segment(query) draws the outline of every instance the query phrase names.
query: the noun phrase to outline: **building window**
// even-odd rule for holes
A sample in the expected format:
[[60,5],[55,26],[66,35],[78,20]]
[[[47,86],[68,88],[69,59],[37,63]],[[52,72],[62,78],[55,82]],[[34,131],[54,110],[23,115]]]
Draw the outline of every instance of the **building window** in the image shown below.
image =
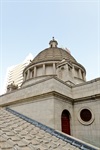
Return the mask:
[[27,80],[27,72],[25,72],[25,80]]
[[94,120],[94,115],[91,109],[86,107],[82,108],[79,110],[78,116],[78,119],[80,123],[86,125],[90,125]]
[[63,132],[70,135],[70,114],[68,110],[63,110],[63,111],[61,115],[61,124],[62,132]]
[[32,71],[32,79],[34,76],[34,71]]
[[90,110],[86,109],[83,109],[82,111],[81,109],[80,116],[82,120],[88,122],[86,121],[90,121],[92,117],[92,112],[91,114]]

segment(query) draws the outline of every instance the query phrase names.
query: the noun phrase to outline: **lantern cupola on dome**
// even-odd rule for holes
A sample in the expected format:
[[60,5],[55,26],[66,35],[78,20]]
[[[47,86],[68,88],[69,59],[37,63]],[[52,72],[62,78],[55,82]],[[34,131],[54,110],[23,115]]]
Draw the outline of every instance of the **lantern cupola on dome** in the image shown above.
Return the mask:
[[54,38],[54,36],[51,41],[50,40],[49,44],[51,48],[53,47],[57,47],[58,43]]

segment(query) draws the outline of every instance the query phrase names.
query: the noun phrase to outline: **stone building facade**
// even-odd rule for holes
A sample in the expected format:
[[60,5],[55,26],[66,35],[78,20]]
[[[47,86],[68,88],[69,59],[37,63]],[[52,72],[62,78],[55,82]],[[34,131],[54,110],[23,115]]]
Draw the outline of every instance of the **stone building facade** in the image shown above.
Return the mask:
[[24,80],[20,89],[15,90],[7,93],[1,96],[0,97],[0,107],[8,107],[18,112],[44,124],[50,127],[63,132],[72,136],[78,138],[95,146],[100,147],[100,78],[95,79],[87,82],[86,79],[86,71],[84,67],[76,61],[76,59],[67,51],[63,49],[58,47],[58,42],[53,38],[50,42],[50,47],[45,49],[38,54],[28,66],[24,69],[23,74]]

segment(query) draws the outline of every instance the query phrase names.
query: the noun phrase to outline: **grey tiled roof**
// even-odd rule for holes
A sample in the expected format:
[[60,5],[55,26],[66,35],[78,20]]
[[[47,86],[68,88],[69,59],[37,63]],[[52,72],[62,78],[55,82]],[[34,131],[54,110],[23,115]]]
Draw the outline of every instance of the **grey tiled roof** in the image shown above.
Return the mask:
[[86,150],[87,149],[96,150],[96,149],[90,146],[90,147],[87,145],[70,138],[66,135],[56,131],[46,126],[22,115],[8,108],[7,110],[3,108],[1,108],[0,111],[0,150],[77,150],[82,149]]

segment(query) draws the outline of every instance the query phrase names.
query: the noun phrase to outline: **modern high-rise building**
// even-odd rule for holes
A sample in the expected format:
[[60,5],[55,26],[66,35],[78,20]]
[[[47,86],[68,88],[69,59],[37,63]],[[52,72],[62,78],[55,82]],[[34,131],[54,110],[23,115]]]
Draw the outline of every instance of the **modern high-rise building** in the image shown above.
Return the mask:
[[[19,89],[23,81],[23,71],[25,68],[30,62],[33,58],[32,54],[30,53],[25,59],[24,61],[19,64],[18,64],[14,66],[9,67],[7,70],[6,78],[5,82],[5,86],[4,87],[5,91],[7,91],[7,87],[8,87],[12,84],[16,85]],[[8,90],[9,92],[9,87]]]

